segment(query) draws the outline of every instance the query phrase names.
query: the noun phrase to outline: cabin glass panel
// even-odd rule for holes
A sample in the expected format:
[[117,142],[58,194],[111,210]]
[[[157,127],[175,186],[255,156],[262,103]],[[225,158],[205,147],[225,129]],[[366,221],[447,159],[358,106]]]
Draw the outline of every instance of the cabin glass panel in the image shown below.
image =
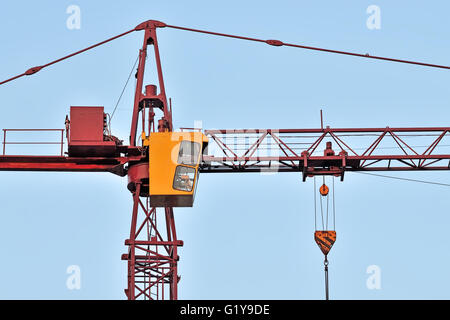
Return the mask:
[[198,142],[183,140],[180,144],[179,152],[178,157],[178,164],[183,164],[187,165],[194,166],[198,163],[201,146]]
[[196,171],[194,168],[182,166],[178,166],[176,169],[173,184],[173,188],[177,190],[191,192],[194,184],[195,172]]

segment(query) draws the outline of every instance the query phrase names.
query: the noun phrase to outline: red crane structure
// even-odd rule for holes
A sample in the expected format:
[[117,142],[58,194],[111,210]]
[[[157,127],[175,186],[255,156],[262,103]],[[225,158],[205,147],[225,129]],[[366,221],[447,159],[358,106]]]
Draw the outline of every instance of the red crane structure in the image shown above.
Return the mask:
[[[126,32],[44,65],[32,68],[21,74],[0,83],[4,84],[20,77],[31,75],[46,67],[136,31],[144,31],[143,45],[139,52],[133,113],[128,146],[109,132],[106,118],[102,107],[71,107],[70,118],[66,117],[66,129],[48,129],[61,131],[61,154],[57,156],[38,156],[8,155],[6,151],[7,142],[7,132],[14,130],[41,130],[37,129],[4,129],[3,151],[0,157],[0,171],[110,172],[120,176],[128,176],[128,189],[132,193],[133,203],[129,238],[124,241],[129,250],[122,257],[128,264],[128,285],[125,292],[128,299],[177,299],[179,276],[177,267],[179,259],[178,248],[184,244],[177,238],[173,207],[152,208],[149,196],[149,146],[138,144],[138,128],[142,131],[142,139],[156,132],[173,132],[172,109],[166,96],[156,30],[165,27],[264,43],[273,46],[286,46],[373,59],[447,69],[450,67],[425,63],[284,43],[278,40],[264,40],[174,26],[153,20],[149,20]],[[205,130],[204,134],[209,138],[209,149],[215,148],[216,154],[204,153],[199,164],[199,173],[227,173],[271,171],[300,173],[303,178],[327,175],[343,179],[346,171],[374,172],[383,171],[407,171],[450,170],[450,154],[440,152],[441,143],[450,133],[450,127],[380,128],[332,128],[322,126],[316,129],[256,129],[234,130]],[[149,47],[153,48],[159,92],[155,84],[144,85],[144,72]],[[65,130],[68,141],[68,153],[63,154],[63,140]],[[411,143],[412,137],[416,144],[418,137],[423,145],[417,146]],[[364,148],[360,147],[362,140],[366,144]]]

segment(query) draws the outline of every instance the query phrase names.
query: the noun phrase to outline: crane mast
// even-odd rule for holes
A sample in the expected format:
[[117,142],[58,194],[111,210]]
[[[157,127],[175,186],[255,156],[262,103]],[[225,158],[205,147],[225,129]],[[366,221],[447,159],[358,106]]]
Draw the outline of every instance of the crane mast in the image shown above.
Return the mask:
[[[160,208],[150,207],[149,194],[149,171],[148,150],[143,149],[143,159],[128,164],[128,187],[133,195],[133,204],[130,234],[129,238],[125,242],[129,249],[127,254],[122,255],[122,260],[126,260],[128,264],[128,286],[125,290],[128,299],[133,300],[141,297],[145,299],[163,299],[168,298],[172,300],[178,299],[178,284],[179,280],[177,264],[179,259],[178,252],[178,246],[182,246],[183,242],[177,239],[173,208],[169,207]],[[162,24],[156,21],[147,21],[137,26],[135,30],[145,30],[143,45],[139,53],[139,63],[137,73],[137,80],[130,136],[130,146],[136,146],[136,138],[139,120],[141,120],[141,137],[143,141],[154,132],[172,132],[172,116],[167,102],[156,32],[156,28]],[[153,47],[159,85],[159,94],[156,85],[149,84],[145,86],[145,93],[143,93],[145,66],[147,55],[147,49],[149,45]],[[155,111],[161,111],[162,115],[155,125]],[[160,229],[165,223],[165,235]],[[158,214],[161,209],[162,214]]]
[[[100,137],[96,142],[77,141],[77,133],[91,130],[75,119],[83,117],[82,110],[71,108],[71,117],[66,119],[66,129],[69,147],[68,155],[48,156],[32,156],[10,155],[6,152],[7,134],[11,129],[4,129],[3,152],[0,156],[0,171],[110,172],[128,178],[127,188],[131,192],[133,202],[129,238],[124,241],[129,250],[121,256],[128,266],[128,283],[125,293],[128,299],[178,299],[178,265],[179,258],[178,249],[184,243],[177,236],[173,206],[153,207],[150,200],[149,152],[152,147],[148,142],[153,133],[173,133],[172,109],[167,100],[164,83],[156,29],[166,27],[265,43],[272,46],[287,46],[374,59],[378,59],[445,69],[450,67],[417,62],[379,57],[285,43],[278,40],[263,40],[168,25],[159,21],[149,20],[122,34],[42,66],[34,67],[21,74],[0,83],[3,84],[23,76],[31,75],[48,66],[135,31],[144,31],[143,45],[139,52],[132,118],[128,145],[124,145],[109,133],[104,133],[106,126],[103,121],[103,109],[98,109]],[[209,138],[209,149],[201,155],[198,171],[202,173],[232,173],[269,171],[298,173],[304,181],[309,177],[320,176],[335,176],[343,180],[345,172],[450,170],[450,154],[442,151],[440,147],[450,132],[450,127],[380,128],[334,128],[321,126],[315,129],[259,129],[205,130],[204,134]],[[149,47],[153,47],[153,55],[156,67],[157,84],[144,84],[144,76]],[[425,145],[415,147],[414,142],[417,137],[429,138]],[[362,138],[366,144],[363,148],[358,148],[361,144],[349,140]],[[385,142],[391,143],[389,147],[382,147]]]

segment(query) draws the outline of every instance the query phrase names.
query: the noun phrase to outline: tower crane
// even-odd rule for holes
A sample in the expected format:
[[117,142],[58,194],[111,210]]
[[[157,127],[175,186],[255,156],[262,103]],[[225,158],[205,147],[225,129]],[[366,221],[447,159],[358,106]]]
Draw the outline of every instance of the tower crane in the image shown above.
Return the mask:
[[[0,171],[107,172],[128,177],[127,189],[131,192],[133,201],[129,238],[124,241],[129,250],[121,256],[128,266],[128,284],[125,292],[127,299],[177,299],[180,277],[178,272],[179,248],[184,244],[177,236],[173,207],[193,207],[199,173],[233,173],[271,171],[300,173],[304,182],[307,178],[323,176],[323,184],[318,188],[320,204],[332,194],[334,212],[334,189],[327,187],[325,177],[338,177],[342,181],[346,172],[419,171],[450,170],[450,154],[440,152],[441,142],[450,134],[450,127],[334,128],[322,125],[315,129],[273,129],[199,130],[195,128],[184,128],[179,132],[175,132],[172,120],[172,106],[166,95],[156,29],[168,28],[261,43],[276,47],[282,46],[434,68],[450,69],[446,66],[287,43],[277,40],[265,40],[171,25],[155,20],[148,20],[123,33],[66,56],[43,65],[31,68],[21,74],[0,82],[3,85],[18,78],[32,75],[52,65],[134,32],[142,31],[144,35],[142,47],[139,51],[132,119],[128,145],[112,134],[103,107],[84,107],[72,106],[66,119],[64,129],[47,129],[61,132],[61,154],[57,156],[41,156],[9,155],[6,150],[8,131],[31,131],[40,129],[3,129],[3,151],[0,157]],[[326,222],[319,230],[316,225],[315,240],[325,256],[326,295],[328,299],[328,264],[327,255],[336,239],[336,231],[328,227],[328,212]],[[143,84],[148,48],[152,47],[158,84]],[[414,137],[426,137],[430,139],[425,146],[416,147],[407,140]],[[358,148],[349,140],[362,138],[369,142],[364,148]],[[384,141],[390,141],[396,147],[388,149],[380,147]],[[67,153],[63,153],[63,137],[65,131],[68,143]],[[213,146],[216,153],[210,153]]]

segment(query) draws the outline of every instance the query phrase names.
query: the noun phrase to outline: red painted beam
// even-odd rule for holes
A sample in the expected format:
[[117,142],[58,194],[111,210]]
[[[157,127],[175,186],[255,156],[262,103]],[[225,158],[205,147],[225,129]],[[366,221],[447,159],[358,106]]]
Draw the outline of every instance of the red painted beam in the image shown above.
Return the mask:
[[[354,160],[354,161],[369,160],[395,160],[399,159],[406,160],[418,160],[424,160],[450,159],[450,154],[435,155],[433,154],[431,155],[382,155],[360,156],[310,156],[307,158],[308,162],[313,161],[324,161],[328,162],[335,161],[340,161],[344,158],[349,161]],[[265,156],[257,157],[259,156],[251,157],[223,157],[207,156],[203,156],[203,162],[217,162],[240,161],[244,162],[253,161],[257,162],[267,161],[265,162],[274,161],[303,161],[305,157],[301,156]]]
[[131,157],[103,158],[83,158],[59,156],[0,156],[0,171],[45,171],[68,172],[111,172],[122,176],[125,175],[123,167],[124,164],[130,161],[137,161],[141,160],[141,156]]
[[369,133],[377,132],[381,133],[386,132],[435,132],[450,131],[450,127],[397,127],[392,128],[388,127],[382,128],[328,128],[320,129],[321,128],[309,129],[225,129],[209,130],[205,130],[205,135],[212,134],[241,134],[273,132],[274,133],[323,133],[327,132],[352,133]]

